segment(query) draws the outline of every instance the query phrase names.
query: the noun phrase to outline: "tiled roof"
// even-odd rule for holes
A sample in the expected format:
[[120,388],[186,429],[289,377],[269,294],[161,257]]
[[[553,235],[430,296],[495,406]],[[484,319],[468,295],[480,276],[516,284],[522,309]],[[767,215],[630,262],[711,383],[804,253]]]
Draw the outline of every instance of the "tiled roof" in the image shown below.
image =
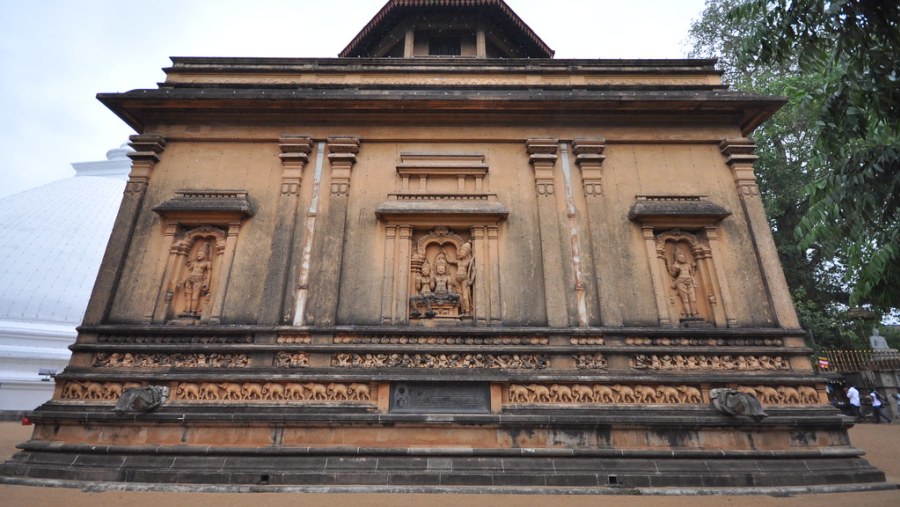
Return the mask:
[[379,33],[383,24],[389,24],[404,11],[413,8],[487,8],[500,17],[495,19],[501,20],[512,27],[533,46],[534,57],[547,58],[552,58],[554,51],[502,0],[389,0],[384,6],[357,35],[340,53],[339,57],[370,56],[361,54],[375,42],[371,39]]

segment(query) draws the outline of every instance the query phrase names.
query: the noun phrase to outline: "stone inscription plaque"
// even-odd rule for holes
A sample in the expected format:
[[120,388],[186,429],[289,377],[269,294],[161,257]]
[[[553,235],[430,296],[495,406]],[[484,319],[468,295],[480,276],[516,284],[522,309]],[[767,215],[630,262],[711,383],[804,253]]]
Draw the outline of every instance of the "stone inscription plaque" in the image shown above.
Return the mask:
[[419,414],[438,413],[490,413],[490,387],[489,383],[467,382],[405,382],[403,383],[392,383],[390,399],[390,412],[397,413],[415,413]]

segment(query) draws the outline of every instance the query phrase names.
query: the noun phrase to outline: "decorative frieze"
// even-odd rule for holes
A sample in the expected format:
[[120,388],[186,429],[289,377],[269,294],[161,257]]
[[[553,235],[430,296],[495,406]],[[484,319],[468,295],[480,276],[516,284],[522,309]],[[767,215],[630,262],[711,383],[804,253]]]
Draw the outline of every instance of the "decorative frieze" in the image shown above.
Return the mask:
[[244,368],[249,367],[250,359],[249,354],[201,353],[128,353],[117,352],[109,353],[101,352],[94,355],[91,366],[98,367],[125,368],[133,367],[144,368]]
[[735,390],[755,396],[762,404],[777,405],[793,405],[797,404],[808,405],[820,404],[821,403],[818,391],[814,387],[806,386],[765,386],[761,385],[753,386],[734,386]]
[[123,344],[140,344],[155,345],[178,344],[196,344],[200,345],[211,344],[251,344],[254,340],[253,336],[248,335],[236,336],[201,336],[195,335],[179,336],[139,335],[100,335],[97,339],[98,343]]
[[576,368],[584,370],[585,369],[603,369],[607,368],[607,358],[602,354],[574,354]]
[[308,335],[279,335],[275,341],[279,344],[311,344],[311,337]]
[[328,402],[353,401],[371,401],[371,392],[368,384],[356,383],[309,383],[287,382],[247,382],[243,383],[231,382],[182,382],[177,385],[170,399],[174,401],[201,401],[220,402],[273,401]]
[[549,356],[545,354],[484,354],[478,353],[464,354],[359,354],[339,353],[332,355],[331,366],[350,368],[395,368],[464,369],[477,368],[500,369],[545,369],[549,363]]
[[667,347],[680,346],[688,346],[692,347],[697,346],[720,347],[728,346],[739,347],[784,347],[784,340],[781,338],[717,338],[713,337],[709,338],[667,337],[627,337],[624,341],[625,345],[632,346],[663,346]]
[[545,336],[507,336],[485,337],[459,336],[420,336],[368,335],[338,335],[333,338],[333,344],[366,344],[389,345],[401,344],[418,345],[510,345],[514,346],[535,345],[548,345],[549,339]]
[[605,345],[605,338],[602,336],[578,336],[576,337],[571,337],[570,342],[573,345]]
[[63,386],[61,398],[65,400],[86,401],[107,401],[116,402],[126,389],[143,387],[144,384],[137,382],[111,382],[67,381]]
[[635,369],[645,369],[659,371],[674,371],[710,370],[719,371],[731,370],[748,371],[783,370],[791,369],[788,363],[780,356],[758,355],[696,355],[668,354],[664,355],[650,354],[638,354],[630,359],[631,367]]
[[309,365],[309,353],[305,352],[290,352],[282,351],[275,354],[274,365],[279,368],[307,368]]
[[703,397],[700,388],[686,385],[671,386],[663,385],[653,386],[649,385],[559,384],[511,384],[508,388],[508,403],[519,403],[567,404],[580,403],[619,404],[704,404]]

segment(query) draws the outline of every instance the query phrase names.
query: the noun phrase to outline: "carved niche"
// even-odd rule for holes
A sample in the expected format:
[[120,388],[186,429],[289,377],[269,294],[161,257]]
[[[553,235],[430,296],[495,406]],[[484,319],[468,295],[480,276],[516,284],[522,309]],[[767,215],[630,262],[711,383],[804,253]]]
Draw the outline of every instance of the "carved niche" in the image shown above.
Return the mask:
[[666,288],[669,304],[675,307],[680,322],[687,323],[694,322],[713,321],[709,303],[715,303],[715,296],[703,274],[700,264],[711,257],[709,248],[699,241],[695,235],[676,229],[656,235],[656,247],[657,257],[662,263],[669,282]]
[[447,227],[439,226],[419,237],[411,259],[410,288],[410,319],[429,318],[460,320],[473,318],[474,302],[475,268],[471,242],[452,232]]
[[167,288],[165,296],[173,318],[186,323],[209,319],[211,297],[219,279],[227,235],[226,231],[213,227],[205,226],[183,232],[180,238],[174,243],[171,254],[177,257],[175,263],[176,269],[171,279],[174,283]]
[[721,263],[717,264],[717,224],[730,215],[730,211],[699,196],[677,195],[638,196],[628,215],[630,220],[640,223],[650,263],[650,268],[661,324],[685,327],[724,326],[733,327],[737,325],[731,305],[729,292]]
[[241,222],[254,214],[244,191],[182,190],[177,192],[175,197],[154,208],[163,220],[163,232],[167,241],[168,258],[161,274],[162,281],[155,305],[145,319],[155,323],[167,323],[181,325],[193,325],[219,322]]
[[396,191],[376,208],[375,213],[383,225],[385,238],[382,322],[429,326],[449,324],[470,324],[487,325],[500,321],[500,299],[499,224],[508,216],[508,208],[497,200],[497,195],[489,191],[488,165],[483,154],[450,152],[402,152],[397,167]]

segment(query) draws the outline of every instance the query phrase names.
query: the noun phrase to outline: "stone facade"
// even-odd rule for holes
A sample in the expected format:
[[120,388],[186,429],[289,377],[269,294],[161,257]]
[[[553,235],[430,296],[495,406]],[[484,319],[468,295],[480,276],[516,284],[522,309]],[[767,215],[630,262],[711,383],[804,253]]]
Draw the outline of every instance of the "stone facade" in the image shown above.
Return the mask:
[[[631,61],[553,60],[533,33],[501,1],[459,2],[457,24],[480,12],[502,16],[496,27],[461,28],[459,44],[418,26],[408,8],[434,14],[428,27],[451,22],[435,2],[389,2],[340,59],[175,58],[160,89],[100,95],[100,100],[141,133],[132,139],[134,166],[109,248],[68,369],[57,377],[56,397],[35,413],[35,435],[5,475],[156,482],[188,482],[582,486],[724,486],[805,485],[884,481],[848,443],[845,423],[827,403],[822,379],[815,377],[778,260],[753,173],[754,143],[746,136],[784,101],[725,89],[711,60]],[[129,388],[156,387],[168,394],[159,408],[147,413],[113,413],[112,407]],[[719,411],[711,404],[715,389],[759,402],[767,417],[760,421]],[[92,456],[89,470],[61,464],[60,455]],[[430,57],[421,50],[452,51],[459,45],[459,58]],[[340,472],[321,467],[322,456],[347,464]],[[373,42],[377,34],[397,35],[394,46]],[[179,466],[185,455],[209,467]]]

